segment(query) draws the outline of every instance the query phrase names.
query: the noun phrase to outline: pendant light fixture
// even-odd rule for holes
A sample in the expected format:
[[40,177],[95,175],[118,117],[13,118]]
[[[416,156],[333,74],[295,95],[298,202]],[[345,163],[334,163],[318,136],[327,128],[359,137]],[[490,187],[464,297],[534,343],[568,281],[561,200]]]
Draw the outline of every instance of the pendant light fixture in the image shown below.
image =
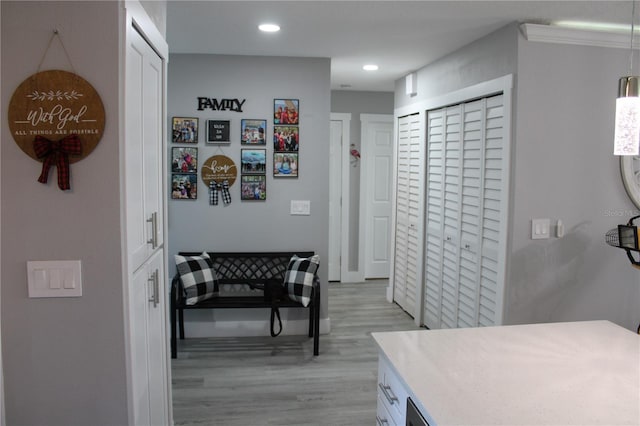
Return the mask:
[[629,76],[625,76],[620,78],[618,86],[618,96],[616,102],[614,143],[614,155],[631,155],[636,156],[640,154],[640,100],[638,86],[640,77],[633,75],[634,49],[634,26],[636,2],[637,1],[633,0],[632,5],[631,34],[630,41]]

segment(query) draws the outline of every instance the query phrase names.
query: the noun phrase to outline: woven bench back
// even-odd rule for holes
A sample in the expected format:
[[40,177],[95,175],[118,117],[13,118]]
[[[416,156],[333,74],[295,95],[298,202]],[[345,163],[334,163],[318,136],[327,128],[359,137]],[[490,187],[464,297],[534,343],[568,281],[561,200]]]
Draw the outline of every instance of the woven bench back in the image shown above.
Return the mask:
[[[309,257],[315,254],[313,251],[301,251],[299,252],[232,252],[228,253],[208,252],[216,268],[218,278],[221,283],[237,283],[251,281],[262,281],[266,279],[284,279],[287,267],[290,260],[294,254],[300,257]],[[180,254],[186,256],[200,255],[203,252],[181,252]]]

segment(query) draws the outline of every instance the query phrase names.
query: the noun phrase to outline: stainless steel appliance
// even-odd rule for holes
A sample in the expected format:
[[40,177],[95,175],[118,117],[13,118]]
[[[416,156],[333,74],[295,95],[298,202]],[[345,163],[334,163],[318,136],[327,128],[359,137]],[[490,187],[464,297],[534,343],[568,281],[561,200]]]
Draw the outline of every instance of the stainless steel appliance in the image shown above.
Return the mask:
[[429,426],[429,424],[419,411],[411,399],[412,398],[407,398],[406,419],[405,426]]

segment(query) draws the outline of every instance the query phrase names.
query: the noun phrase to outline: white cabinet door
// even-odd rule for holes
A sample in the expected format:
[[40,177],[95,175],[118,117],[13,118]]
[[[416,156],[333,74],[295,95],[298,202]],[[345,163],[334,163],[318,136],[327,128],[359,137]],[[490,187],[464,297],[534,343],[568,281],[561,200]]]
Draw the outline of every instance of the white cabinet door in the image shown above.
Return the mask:
[[163,187],[164,107],[164,63],[132,25],[127,32],[125,97],[124,191],[125,195],[127,258],[127,275],[129,344],[131,421],[136,425],[160,425],[169,424],[169,399],[166,327],[166,302],[165,298],[163,234],[164,224],[163,209],[164,191]]
[[167,378],[165,373],[167,350],[165,334],[165,304],[163,264],[163,251],[159,250],[148,262],[133,275],[129,288],[130,318],[131,366],[135,425],[166,425],[168,417],[166,408],[167,394]]
[[394,287],[394,301],[399,304],[402,308],[419,321],[420,314],[419,310],[421,293],[419,284],[421,280],[422,238],[422,212],[424,171],[422,159],[423,146],[422,129],[419,114],[398,118],[398,145],[396,199],[396,223],[393,289]]
[[162,174],[162,148],[163,62],[135,29],[131,28],[127,52],[126,81],[125,85],[126,99],[125,114],[126,118],[125,171],[125,187],[127,211],[127,247],[132,270],[136,270],[163,243]]

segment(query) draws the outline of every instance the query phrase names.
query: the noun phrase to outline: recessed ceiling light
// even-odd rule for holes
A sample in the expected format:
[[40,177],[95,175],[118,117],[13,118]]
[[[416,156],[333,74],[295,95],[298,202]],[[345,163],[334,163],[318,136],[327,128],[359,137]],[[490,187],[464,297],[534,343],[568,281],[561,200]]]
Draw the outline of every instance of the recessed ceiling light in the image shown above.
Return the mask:
[[279,26],[275,24],[262,24],[258,27],[260,31],[267,32],[277,32],[280,30],[280,26]]
[[373,64],[368,64],[363,66],[363,70],[370,71],[374,71],[378,70],[379,67],[377,65]]

